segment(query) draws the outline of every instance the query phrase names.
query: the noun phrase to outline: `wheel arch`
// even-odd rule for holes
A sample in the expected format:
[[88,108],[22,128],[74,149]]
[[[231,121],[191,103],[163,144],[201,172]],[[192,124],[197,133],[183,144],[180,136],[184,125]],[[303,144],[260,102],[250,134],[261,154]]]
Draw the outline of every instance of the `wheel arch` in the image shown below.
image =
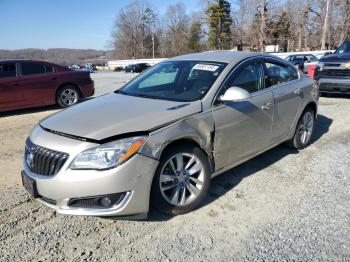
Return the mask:
[[303,110],[301,115],[302,115],[304,111],[308,108],[310,108],[314,111],[315,115],[316,118],[317,112],[317,104],[313,101],[312,101],[307,104],[306,105],[304,109],[305,110]]
[[161,157],[167,152],[173,148],[182,145],[192,145],[193,147],[197,147],[201,149],[205,154],[207,156],[208,162],[210,166],[211,172],[214,172],[214,160],[212,155],[200,145],[200,143],[195,139],[191,137],[183,137],[172,141],[163,146],[163,148],[160,153],[160,157]]
[[317,106],[316,102],[312,101],[309,101],[304,107],[302,111],[300,111],[300,115],[296,118],[296,120],[293,124],[293,125],[290,130],[288,137],[288,139],[292,139],[290,138],[294,137],[296,130],[298,124],[306,109],[311,108],[315,113],[315,119],[317,115]]

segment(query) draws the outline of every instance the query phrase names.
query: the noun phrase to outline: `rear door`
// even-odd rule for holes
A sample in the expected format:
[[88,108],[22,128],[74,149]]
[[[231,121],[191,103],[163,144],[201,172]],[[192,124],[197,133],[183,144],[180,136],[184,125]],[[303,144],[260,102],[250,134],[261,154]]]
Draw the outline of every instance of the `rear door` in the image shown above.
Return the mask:
[[265,84],[272,89],[275,103],[275,111],[272,136],[275,142],[279,141],[287,136],[297,116],[302,104],[304,95],[302,86],[300,84],[299,76],[297,70],[293,67],[279,60],[271,58],[265,58],[266,73],[268,80]]
[[238,67],[224,83],[220,91],[219,96],[223,94],[230,86],[236,86],[244,89],[251,93],[251,97],[248,101],[218,103],[213,108],[212,112],[215,124],[214,153],[216,168],[217,170],[238,162],[243,159],[262,150],[271,144],[271,132],[274,107],[272,91],[265,86],[263,59],[250,59]]
[[23,102],[22,97],[18,89],[17,67],[16,63],[0,63],[0,111],[14,109],[21,106]]
[[58,81],[54,73],[54,67],[50,64],[34,62],[21,62],[21,74],[19,78],[19,83],[23,97],[23,98],[27,105],[38,106],[42,105],[46,105],[55,103],[55,93]]

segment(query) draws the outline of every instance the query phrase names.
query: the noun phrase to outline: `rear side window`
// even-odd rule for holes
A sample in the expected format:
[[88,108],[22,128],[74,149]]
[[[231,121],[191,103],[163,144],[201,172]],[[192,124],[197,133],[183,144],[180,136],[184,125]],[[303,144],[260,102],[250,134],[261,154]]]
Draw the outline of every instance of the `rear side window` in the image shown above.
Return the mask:
[[0,64],[0,78],[13,77],[17,76],[16,75],[16,67],[15,63],[10,63],[6,64]]
[[312,55],[308,55],[307,57],[310,62],[318,61],[317,57],[316,57]]
[[53,66],[46,64],[45,67],[45,72],[48,73],[54,72],[54,70]]
[[45,67],[43,64],[35,63],[22,63],[22,73],[23,75],[27,75],[42,74],[46,72]]
[[297,79],[298,79],[298,75],[296,70],[290,66],[286,65],[283,65],[279,63],[270,62],[266,62],[267,73],[269,78],[267,85],[270,86],[281,84]]

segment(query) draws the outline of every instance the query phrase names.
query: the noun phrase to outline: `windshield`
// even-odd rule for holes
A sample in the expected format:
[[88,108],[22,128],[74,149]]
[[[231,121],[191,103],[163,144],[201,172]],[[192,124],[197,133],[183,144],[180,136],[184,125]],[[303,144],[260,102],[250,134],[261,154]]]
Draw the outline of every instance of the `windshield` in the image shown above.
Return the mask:
[[334,52],[335,54],[348,53],[350,52],[350,41],[346,41],[348,42],[345,42]]
[[127,95],[146,97],[150,98],[180,101],[193,101],[201,99],[207,92],[224,69],[226,65],[225,63],[198,61],[169,61],[157,64],[127,84],[121,89],[115,92]]

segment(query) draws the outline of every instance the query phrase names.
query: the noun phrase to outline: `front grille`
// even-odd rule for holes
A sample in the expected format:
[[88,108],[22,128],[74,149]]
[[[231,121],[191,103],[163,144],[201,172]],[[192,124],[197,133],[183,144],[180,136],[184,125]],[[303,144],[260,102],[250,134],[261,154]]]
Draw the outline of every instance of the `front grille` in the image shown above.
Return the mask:
[[319,77],[350,77],[350,70],[348,69],[324,69],[323,71],[319,71],[318,74]]
[[25,160],[31,172],[41,175],[46,176],[53,176],[57,174],[68,158],[68,154],[56,151],[41,147],[32,143],[29,137],[26,142],[25,151]]

